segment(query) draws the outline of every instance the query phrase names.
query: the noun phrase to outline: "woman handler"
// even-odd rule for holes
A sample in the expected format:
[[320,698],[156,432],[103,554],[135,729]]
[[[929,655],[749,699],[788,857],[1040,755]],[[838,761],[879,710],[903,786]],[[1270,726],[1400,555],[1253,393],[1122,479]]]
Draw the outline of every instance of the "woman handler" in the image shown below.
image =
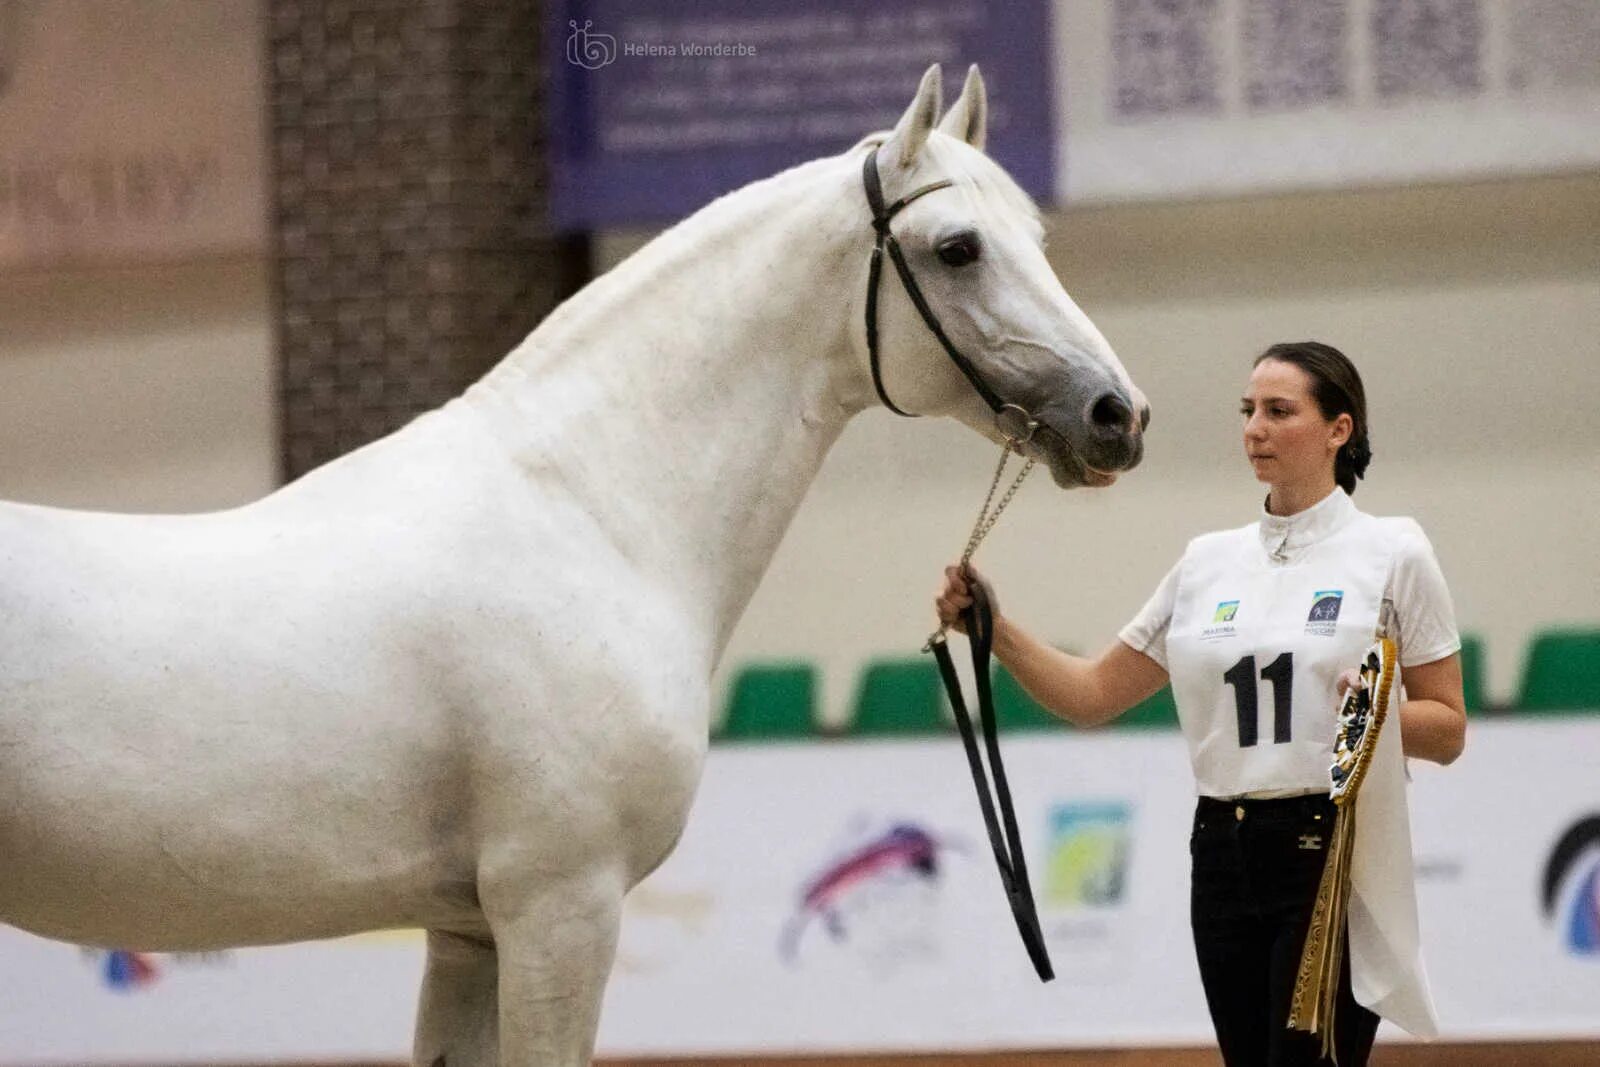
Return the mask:
[[[1375,518],[1357,510],[1350,498],[1371,457],[1364,390],[1358,373],[1342,352],[1316,341],[1273,345],[1256,360],[1242,403],[1244,450],[1257,479],[1269,487],[1262,516],[1252,525],[1196,537],[1119,639],[1096,658],[1073,657],[1039,640],[995,609],[994,652],[1037,702],[1080,727],[1106,723],[1171,682],[1199,791],[1192,841],[1191,917],[1199,969],[1223,1057],[1229,1066],[1321,1064],[1319,1039],[1286,1027],[1292,989],[1334,819],[1328,779],[1338,698],[1373,636],[1382,600],[1394,603],[1404,690],[1398,713],[1404,754],[1448,765],[1463,751],[1465,722],[1457,632],[1450,597],[1428,539],[1410,518]],[[1370,1051],[1379,1017],[1353,1000],[1347,951],[1335,1019],[1335,1051],[1340,1067],[1362,1067]],[[942,623],[955,626],[978,574],[951,567],[935,603]]]

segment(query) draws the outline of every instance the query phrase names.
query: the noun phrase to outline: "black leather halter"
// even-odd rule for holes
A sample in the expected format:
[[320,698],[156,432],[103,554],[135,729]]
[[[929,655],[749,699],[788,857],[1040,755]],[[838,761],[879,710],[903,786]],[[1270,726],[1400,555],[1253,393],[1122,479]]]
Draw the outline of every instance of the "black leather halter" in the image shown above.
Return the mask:
[[863,179],[867,200],[873,215],[872,224],[877,235],[871,258],[865,315],[867,344],[874,386],[883,404],[896,414],[915,418],[915,413],[905,412],[889,398],[881,377],[877,322],[877,303],[883,256],[886,247],[907,293],[926,324],[956,365],[997,416],[1006,405],[981,378],[971,363],[951,342],[915,281],[898,242],[890,228],[892,218],[910,203],[927,194],[953,185],[951,180],[945,179],[919,187],[886,207],[884,203],[880,177],[876,161],[878,148],[874,146],[868,151],[863,168]]
[[[992,611],[981,585],[974,585],[974,604],[963,612],[970,640],[979,700],[979,722],[993,780],[993,796],[972,720],[942,631],[930,642],[955,714],[999,874],[1022,941],[1041,981],[1050,981],[1054,975],[1032,892],[1014,808],[999,748],[989,671],[993,626]],[[883,404],[898,415],[915,417],[891,402],[881,377],[876,310],[885,247],[908,294],[923,319],[958,368],[994,412],[1009,449],[1019,451],[1038,423],[1024,409],[1001,400],[948,338],[915,281],[889,223],[898,212],[921,196],[953,185],[949,179],[928,183],[885,207],[874,147],[868,152],[863,169],[863,181],[877,236],[871,259],[866,306],[866,333],[873,383]],[[1005,416],[1020,417],[1022,431],[1013,435],[1004,428]]]

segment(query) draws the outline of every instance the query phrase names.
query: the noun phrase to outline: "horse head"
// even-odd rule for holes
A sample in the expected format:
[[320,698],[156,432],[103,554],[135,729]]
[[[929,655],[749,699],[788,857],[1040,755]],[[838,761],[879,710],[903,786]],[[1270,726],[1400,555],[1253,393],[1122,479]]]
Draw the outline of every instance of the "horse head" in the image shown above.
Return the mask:
[[1036,206],[985,151],[987,108],[984,84],[976,65],[970,69],[960,96],[941,121],[940,71],[936,64],[925,73],[915,97],[891,133],[869,138],[863,181],[883,261],[869,275],[861,360],[884,403],[903,414],[951,415],[994,440],[1023,436],[1021,409],[1037,424],[1021,448],[1047,465],[1061,487],[1104,486],[1140,461],[1150,408],[1104,337],[1064,290],[1043,253],[1043,231]]

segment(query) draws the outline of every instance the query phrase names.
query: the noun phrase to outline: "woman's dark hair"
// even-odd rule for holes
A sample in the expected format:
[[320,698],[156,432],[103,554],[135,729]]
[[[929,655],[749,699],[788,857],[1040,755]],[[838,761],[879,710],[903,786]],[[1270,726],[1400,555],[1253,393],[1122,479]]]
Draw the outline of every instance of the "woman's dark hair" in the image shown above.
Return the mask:
[[1350,415],[1353,425],[1350,439],[1339,450],[1335,459],[1335,476],[1337,484],[1347,492],[1353,494],[1357,480],[1363,477],[1372,457],[1365,395],[1362,380],[1354,365],[1343,353],[1329,345],[1314,341],[1275,343],[1258,357],[1252,366],[1271,360],[1292,364],[1307,373],[1312,380],[1314,397],[1324,419],[1331,421],[1341,413]]

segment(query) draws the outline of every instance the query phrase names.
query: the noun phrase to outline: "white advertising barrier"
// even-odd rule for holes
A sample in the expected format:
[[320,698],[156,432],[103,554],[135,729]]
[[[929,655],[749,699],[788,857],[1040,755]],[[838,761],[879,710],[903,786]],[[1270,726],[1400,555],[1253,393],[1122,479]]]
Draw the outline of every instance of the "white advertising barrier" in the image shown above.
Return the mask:
[[[712,750],[698,802],[678,852],[631,897],[602,1025],[601,1054],[678,1055],[787,1051],[957,1049],[1208,1043],[1211,1037],[1188,935],[1187,835],[1193,800],[1186,751],[1176,732],[1114,731],[1006,736],[1005,749],[1039,906],[1059,978],[1041,986],[1026,960],[1002,894],[957,740],[725,746]],[[1600,1037],[1600,782],[1592,763],[1600,744],[1600,717],[1474,722],[1466,755],[1450,769],[1415,764],[1412,800],[1424,948],[1445,1039]],[[0,928],[0,1064],[194,1063],[406,1058],[421,963],[420,940],[404,933],[202,957],[92,953]]]

